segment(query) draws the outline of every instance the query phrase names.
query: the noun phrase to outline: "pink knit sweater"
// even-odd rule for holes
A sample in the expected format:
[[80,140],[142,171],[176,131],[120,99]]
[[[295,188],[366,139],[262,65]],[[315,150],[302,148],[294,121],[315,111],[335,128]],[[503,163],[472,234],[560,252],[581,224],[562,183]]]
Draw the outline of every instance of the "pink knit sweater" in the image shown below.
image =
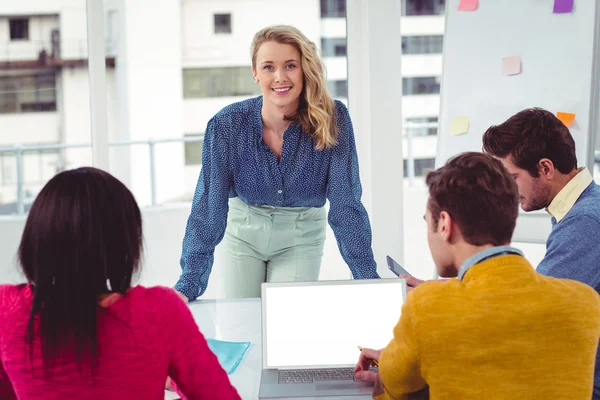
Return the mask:
[[98,328],[99,348],[98,363],[92,380],[89,368],[78,368],[74,354],[62,356],[46,375],[43,365],[37,337],[32,370],[29,359],[29,347],[26,338],[27,323],[33,296],[29,285],[0,285],[0,399],[38,400],[71,399],[133,399],[164,400],[164,388],[167,375],[177,383],[178,390],[189,400],[202,399],[239,399],[237,392],[232,386],[225,371],[221,368],[215,355],[210,351],[187,306],[172,289],[160,287],[146,288],[138,285],[113,303],[98,312]]

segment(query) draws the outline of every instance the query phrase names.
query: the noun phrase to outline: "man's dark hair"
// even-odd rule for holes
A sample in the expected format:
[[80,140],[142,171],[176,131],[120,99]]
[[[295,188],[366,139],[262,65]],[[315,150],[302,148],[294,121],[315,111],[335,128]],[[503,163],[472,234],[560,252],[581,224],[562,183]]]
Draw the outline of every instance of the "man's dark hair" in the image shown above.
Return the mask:
[[531,108],[522,111],[514,115],[500,125],[490,127],[483,135],[483,150],[496,157],[504,158],[510,155],[514,164],[518,167],[528,171],[532,177],[539,177],[538,164],[541,159],[546,158],[552,162],[557,170],[563,174],[567,174],[577,168],[577,163],[574,140],[566,126],[551,112],[538,108]]
[[489,244],[497,246],[510,243],[518,215],[519,199],[517,186],[515,181],[499,160],[487,154],[474,152],[468,152],[455,157],[450,160],[442,167],[429,173],[426,178],[426,182],[429,188],[428,208],[431,213],[435,229],[437,229],[440,213],[445,210],[457,224],[466,242],[478,246]]

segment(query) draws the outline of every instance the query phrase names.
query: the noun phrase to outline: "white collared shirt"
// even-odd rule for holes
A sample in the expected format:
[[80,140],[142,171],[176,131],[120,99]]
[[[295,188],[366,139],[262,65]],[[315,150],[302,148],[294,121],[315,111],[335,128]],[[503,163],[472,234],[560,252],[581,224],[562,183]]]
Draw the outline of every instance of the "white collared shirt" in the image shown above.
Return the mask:
[[551,216],[555,218],[557,223],[561,221],[570,210],[586,188],[592,183],[593,178],[588,169],[583,167],[578,169],[577,175],[572,178],[555,197],[546,209],[546,210]]

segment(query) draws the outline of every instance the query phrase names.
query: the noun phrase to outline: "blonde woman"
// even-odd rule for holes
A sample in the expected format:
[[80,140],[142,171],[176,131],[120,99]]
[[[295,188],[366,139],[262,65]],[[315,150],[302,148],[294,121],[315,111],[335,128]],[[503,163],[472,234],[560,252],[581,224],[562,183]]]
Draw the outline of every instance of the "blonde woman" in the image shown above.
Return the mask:
[[[251,45],[252,69],[255,82],[260,85],[262,96],[229,105],[214,116],[208,123],[204,138],[202,166],[186,229],[181,260],[182,274],[175,288],[192,301],[205,292],[212,267],[215,247],[224,237],[227,260],[220,260],[223,294],[227,297],[260,297],[261,282],[318,280],[326,232],[327,219],[335,234],[340,251],[355,279],[378,278],[371,246],[371,230],[368,216],[361,202],[361,187],[352,124],[346,107],[341,102],[333,100],[327,90],[323,66],[314,44],[296,28],[289,26],[274,26],[263,29],[256,34]],[[327,198],[330,204],[328,217],[324,208]]]

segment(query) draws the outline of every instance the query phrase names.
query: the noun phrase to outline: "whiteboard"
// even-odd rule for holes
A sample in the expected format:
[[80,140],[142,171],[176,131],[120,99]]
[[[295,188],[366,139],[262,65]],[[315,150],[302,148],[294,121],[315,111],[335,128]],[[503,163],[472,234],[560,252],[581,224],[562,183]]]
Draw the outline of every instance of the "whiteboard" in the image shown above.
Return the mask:
[[[522,109],[533,107],[541,107],[554,113],[561,112],[576,113],[576,120],[569,128],[575,140],[578,165],[592,167],[594,144],[597,128],[597,102],[598,86],[596,58],[598,33],[596,26],[598,7],[596,0],[575,0],[573,13],[553,14],[554,0],[480,0],[477,11],[468,12],[458,11],[460,0],[447,0],[442,79],[436,167],[440,167],[451,157],[464,151],[482,151],[482,134],[491,126],[499,124]],[[502,58],[512,56],[521,56],[521,74],[504,77]],[[467,116],[469,120],[469,132],[459,136],[450,136],[450,123],[455,118]]]
[[[599,0],[575,0],[573,13],[553,14],[554,0],[480,0],[477,11],[458,11],[460,0],[447,0],[439,120],[436,167],[441,167],[449,158],[466,151],[482,151],[482,134],[492,125],[500,124],[514,114],[526,108],[541,107],[554,113],[561,112],[576,113],[576,120],[569,128],[575,140],[578,165],[593,169],[595,137],[598,133],[598,95],[600,91],[598,73]],[[548,214],[542,212],[520,213],[513,240],[544,243],[551,229]],[[503,57],[521,56],[521,74],[508,76],[503,75]],[[469,130],[465,135],[450,136],[451,120],[461,117],[469,117]]]

